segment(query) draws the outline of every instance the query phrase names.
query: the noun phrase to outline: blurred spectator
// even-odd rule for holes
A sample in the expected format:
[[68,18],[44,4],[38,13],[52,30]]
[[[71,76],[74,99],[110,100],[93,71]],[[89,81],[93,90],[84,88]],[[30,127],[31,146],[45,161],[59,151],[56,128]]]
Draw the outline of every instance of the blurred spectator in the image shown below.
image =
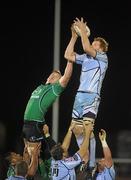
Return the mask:
[[[131,159],[131,137],[130,139],[131,135],[131,131],[125,130],[121,131],[118,134],[116,143],[117,151],[117,158],[130,159]],[[119,171],[119,176],[129,177],[128,176],[130,173],[131,175],[130,171],[131,172],[130,168],[130,164],[128,163],[124,164],[126,163],[119,163],[121,164],[117,164],[119,165],[117,166],[119,170],[118,173]]]

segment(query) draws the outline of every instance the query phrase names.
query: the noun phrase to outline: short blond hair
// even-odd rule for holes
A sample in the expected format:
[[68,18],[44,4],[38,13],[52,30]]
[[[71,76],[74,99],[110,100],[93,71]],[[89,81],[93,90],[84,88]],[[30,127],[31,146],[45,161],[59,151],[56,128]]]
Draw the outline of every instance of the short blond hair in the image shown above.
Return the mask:
[[100,37],[96,37],[98,38],[94,38],[94,41],[99,41],[101,45],[101,49],[102,48],[105,53],[106,51],[107,53],[109,44],[104,38]]

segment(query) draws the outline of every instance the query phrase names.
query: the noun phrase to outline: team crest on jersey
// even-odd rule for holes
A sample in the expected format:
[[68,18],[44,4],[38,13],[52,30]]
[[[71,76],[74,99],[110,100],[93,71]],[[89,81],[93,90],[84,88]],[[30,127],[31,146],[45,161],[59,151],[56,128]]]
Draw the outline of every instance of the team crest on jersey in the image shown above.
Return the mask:
[[78,156],[75,154],[73,157],[74,160],[77,161],[78,161]]
[[39,98],[39,94],[41,93],[42,89],[38,88],[35,90],[34,90],[31,96],[31,98]]
[[32,95],[37,94],[41,94],[39,93],[43,90],[39,88],[37,88],[37,89],[33,91]]

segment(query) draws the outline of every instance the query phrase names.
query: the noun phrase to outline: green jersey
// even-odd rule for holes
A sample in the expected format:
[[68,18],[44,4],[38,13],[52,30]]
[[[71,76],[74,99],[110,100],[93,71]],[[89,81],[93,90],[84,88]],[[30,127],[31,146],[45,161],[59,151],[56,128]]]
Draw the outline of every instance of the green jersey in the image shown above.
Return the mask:
[[64,87],[61,86],[59,82],[57,82],[53,84],[46,84],[44,85],[42,84],[35,89],[31,95],[30,99],[29,100],[25,111],[24,118],[25,121],[34,121],[43,122],[45,121],[44,117],[48,109],[54,102],[59,95],[63,92],[64,88]]
[[15,174],[15,169],[13,165],[10,165],[7,171],[7,177],[14,176]]
[[43,180],[49,180],[51,175],[50,174],[51,160],[51,158],[47,160],[45,160],[38,165],[38,170],[40,174],[43,178]]

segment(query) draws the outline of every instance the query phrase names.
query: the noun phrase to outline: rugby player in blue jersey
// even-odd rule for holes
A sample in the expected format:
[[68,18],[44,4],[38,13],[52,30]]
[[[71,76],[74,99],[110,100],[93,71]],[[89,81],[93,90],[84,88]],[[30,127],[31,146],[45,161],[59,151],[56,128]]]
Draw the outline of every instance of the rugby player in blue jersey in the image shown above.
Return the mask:
[[106,131],[102,129],[101,130],[99,133],[99,138],[101,142],[103,150],[104,158],[100,159],[97,164],[97,171],[96,180],[115,180],[115,170],[113,165],[113,161],[111,152],[106,140]]
[[74,128],[76,123],[72,122],[69,128],[62,144],[63,145],[59,144],[55,145],[51,150],[52,159],[51,166],[51,172],[52,180],[76,180],[75,167],[79,165],[84,161],[88,161],[89,160],[89,156],[87,153],[87,152],[89,145],[89,140],[91,133],[93,130],[93,125],[92,123],[86,124],[86,122],[83,123],[84,127],[84,138],[80,148],[79,149],[72,157],[68,157],[68,148],[69,148],[72,135],[72,131]]
[[[98,37],[93,40],[92,44],[91,44],[87,35],[86,22],[85,23],[82,17],[80,21],[77,17],[74,21],[73,25],[71,27],[71,31],[72,35],[68,45],[65,51],[65,53],[64,57],[68,60],[77,64],[81,65],[81,70],[80,83],[76,93],[73,109],[72,114],[72,120],[77,122],[78,126],[77,125],[74,131],[76,135],[77,142],[80,147],[81,142],[82,144],[83,139],[82,130],[83,132],[82,122],[85,121],[94,122],[97,116],[98,109],[100,101],[100,94],[102,85],[108,65],[108,58],[106,53],[108,50],[108,43],[102,37]],[[90,142],[90,167],[94,167],[95,165],[95,143],[96,145],[95,139],[93,133]],[[83,49],[83,54],[79,54],[74,51],[74,47],[77,40],[78,36],[76,32],[73,27],[75,25],[79,28],[80,32],[80,36]]]

